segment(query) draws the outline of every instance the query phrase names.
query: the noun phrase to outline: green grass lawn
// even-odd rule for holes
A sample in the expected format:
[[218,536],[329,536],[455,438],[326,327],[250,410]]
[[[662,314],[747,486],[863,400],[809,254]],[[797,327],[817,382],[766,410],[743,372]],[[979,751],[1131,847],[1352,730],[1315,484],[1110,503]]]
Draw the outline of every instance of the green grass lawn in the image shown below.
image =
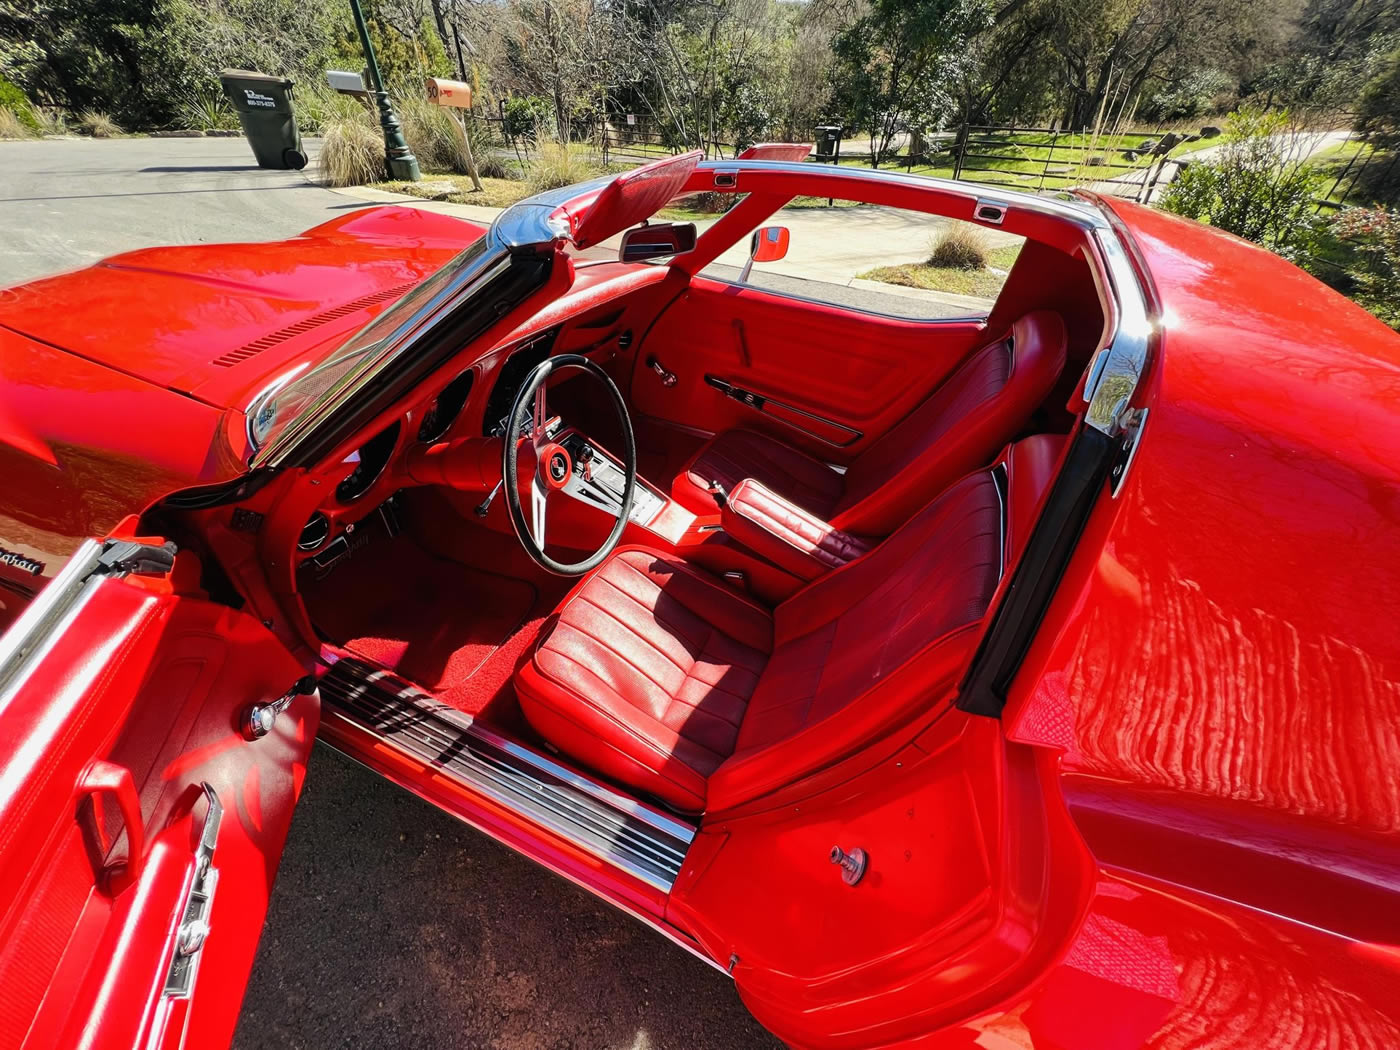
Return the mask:
[[1020,243],[991,249],[987,253],[987,266],[981,269],[962,269],[932,266],[926,263],[896,265],[877,268],[858,274],[858,278],[901,286],[995,299],[1021,249]]
[[1321,179],[1319,197],[1340,205],[1366,206],[1376,202],[1375,184],[1376,176],[1390,164],[1389,157],[1379,156],[1374,146],[1355,138],[1320,150],[1309,158],[1308,165]]

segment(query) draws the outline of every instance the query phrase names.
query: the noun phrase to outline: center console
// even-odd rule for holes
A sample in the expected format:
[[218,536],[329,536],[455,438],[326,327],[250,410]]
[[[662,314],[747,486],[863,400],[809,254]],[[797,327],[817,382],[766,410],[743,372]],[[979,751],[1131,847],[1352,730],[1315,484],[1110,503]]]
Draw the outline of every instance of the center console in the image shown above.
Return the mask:
[[[621,512],[625,482],[625,469],[606,452],[596,447],[579,431],[570,429],[556,439],[568,453],[573,466],[572,473],[562,490],[566,495],[596,507],[615,517]],[[653,489],[639,476],[636,483],[628,520],[637,526],[648,527],[659,517],[667,502],[667,498]]]

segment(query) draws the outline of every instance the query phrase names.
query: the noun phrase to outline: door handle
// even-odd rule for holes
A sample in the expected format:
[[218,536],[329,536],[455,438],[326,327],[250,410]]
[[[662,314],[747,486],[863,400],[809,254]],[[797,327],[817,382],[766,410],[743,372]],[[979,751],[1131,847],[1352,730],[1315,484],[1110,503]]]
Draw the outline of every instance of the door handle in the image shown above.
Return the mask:
[[124,871],[114,875],[108,874],[108,891],[114,896],[134,882],[139,873],[144,856],[144,828],[139,801],[131,771],[125,767],[103,760],[97,760],[90,765],[80,780],[78,790],[81,798],[107,793],[115,798],[127,833],[128,843],[128,855]]

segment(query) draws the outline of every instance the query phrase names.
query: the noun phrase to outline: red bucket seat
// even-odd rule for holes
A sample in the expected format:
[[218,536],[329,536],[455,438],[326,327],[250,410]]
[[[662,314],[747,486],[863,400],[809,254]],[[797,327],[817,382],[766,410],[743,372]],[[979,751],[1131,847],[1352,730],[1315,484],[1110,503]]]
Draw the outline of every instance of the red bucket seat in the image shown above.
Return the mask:
[[716,487],[726,493],[750,477],[789,502],[849,533],[880,536],[889,534],[935,495],[964,474],[986,464],[1025,428],[1032,414],[1051,391],[1066,363],[1066,329],[1060,315],[1043,309],[1020,318],[1005,335],[975,351],[929,397],[848,465],[844,475],[821,461],[766,434],[740,429],[720,433],[702,448],[674,481],[672,496],[695,513],[714,513]]
[[575,760],[682,810],[696,812],[738,804],[837,759],[949,693],[977,641],[979,625],[1009,558],[1008,546],[1020,546],[1053,471],[1061,439],[1042,435],[1017,443],[1000,466],[965,476],[869,554],[823,577],[773,609],[739,593],[719,579],[676,558],[643,548],[621,548],[567,595],[515,683],[522,710],[537,732]]

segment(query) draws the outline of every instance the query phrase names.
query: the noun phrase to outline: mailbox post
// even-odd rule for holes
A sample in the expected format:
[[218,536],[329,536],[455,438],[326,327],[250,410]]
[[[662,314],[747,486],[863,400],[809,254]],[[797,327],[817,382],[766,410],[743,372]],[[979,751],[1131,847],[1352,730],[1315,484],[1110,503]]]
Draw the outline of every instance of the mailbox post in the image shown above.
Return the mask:
[[418,161],[407,144],[385,89],[359,0],[349,0],[366,60],[373,94],[378,108],[385,139],[387,171],[391,178],[417,182],[422,179]]
[[[463,82],[439,78],[428,78],[426,84],[427,99],[441,107],[458,110],[470,110],[472,103],[472,88]],[[476,191],[483,190],[464,116],[459,112],[452,121],[460,136],[469,173]]]

